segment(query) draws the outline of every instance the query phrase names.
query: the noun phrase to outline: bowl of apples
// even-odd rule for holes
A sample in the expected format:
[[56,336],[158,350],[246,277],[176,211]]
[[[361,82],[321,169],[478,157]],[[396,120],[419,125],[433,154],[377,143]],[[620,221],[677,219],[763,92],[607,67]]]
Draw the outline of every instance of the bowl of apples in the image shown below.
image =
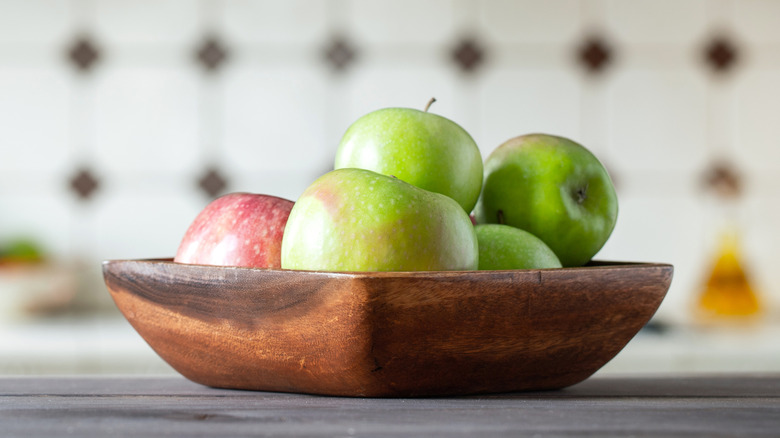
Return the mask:
[[592,260],[612,232],[617,216],[617,198],[606,170],[590,151],[569,139],[540,134],[517,137],[499,146],[484,163],[472,138],[455,122],[427,111],[391,107],[368,114],[351,125],[340,143],[334,170],[321,176],[294,202],[269,195],[233,192],[207,204],[186,232],[174,259],[114,260],[103,262],[105,283],[118,308],[133,327],[162,358],[189,380],[214,387],[345,396],[398,397],[458,395],[566,388],[585,379],[613,358],[653,316],[670,286],[673,266],[661,263],[600,262]]

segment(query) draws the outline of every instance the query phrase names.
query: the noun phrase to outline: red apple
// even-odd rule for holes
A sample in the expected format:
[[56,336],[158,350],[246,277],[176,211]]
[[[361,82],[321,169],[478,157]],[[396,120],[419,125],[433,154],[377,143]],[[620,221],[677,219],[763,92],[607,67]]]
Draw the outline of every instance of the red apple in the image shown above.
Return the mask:
[[232,193],[221,197],[208,204],[198,215],[185,234],[179,247],[174,261],[179,263],[278,269],[281,265],[281,243],[287,220],[294,203],[286,199],[261,194],[241,193]]

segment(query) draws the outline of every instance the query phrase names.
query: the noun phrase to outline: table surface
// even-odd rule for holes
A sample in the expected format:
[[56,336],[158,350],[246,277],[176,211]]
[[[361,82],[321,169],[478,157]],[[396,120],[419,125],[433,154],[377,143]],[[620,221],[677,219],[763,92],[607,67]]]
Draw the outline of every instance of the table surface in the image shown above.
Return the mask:
[[347,398],[217,389],[205,387],[178,377],[0,377],[0,436],[226,436],[390,437],[395,436],[652,436],[741,436],[780,437],[780,374],[679,377],[595,377],[566,389],[556,391],[441,398],[397,399]]

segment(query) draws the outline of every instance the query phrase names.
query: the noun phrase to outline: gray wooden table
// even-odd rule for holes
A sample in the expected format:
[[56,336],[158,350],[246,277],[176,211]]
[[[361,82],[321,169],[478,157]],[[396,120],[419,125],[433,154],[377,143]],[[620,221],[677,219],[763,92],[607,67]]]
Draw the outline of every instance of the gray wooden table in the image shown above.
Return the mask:
[[753,436],[780,437],[780,375],[760,376],[673,378],[593,378],[567,389],[558,391],[448,398],[408,399],[380,399],[346,398],[212,389],[175,377],[62,377],[0,377],[0,436],[224,436],[308,436],[312,437],[475,436],[656,436],[660,437],[683,436]]

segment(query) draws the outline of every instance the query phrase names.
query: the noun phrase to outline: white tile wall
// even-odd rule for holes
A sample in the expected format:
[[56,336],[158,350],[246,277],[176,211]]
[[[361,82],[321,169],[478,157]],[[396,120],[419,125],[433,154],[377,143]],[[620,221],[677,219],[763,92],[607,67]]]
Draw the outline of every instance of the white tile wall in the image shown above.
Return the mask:
[[780,170],[780,77],[777,70],[757,70],[747,71],[736,81],[736,120],[733,141],[739,148],[739,160],[751,168],[773,171]]
[[485,74],[481,82],[481,141],[480,145],[484,156],[508,139],[521,134],[536,132],[555,134],[579,140],[581,135],[581,89],[582,77],[573,71],[550,69],[528,70],[519,71],[504,69],[497,69]]
[[336,121],[343,129],[339,129],[337,141],[350,124],[366,113],[383,107],[407,107],[422,110],[432,96],[438,100],[430,107],[431,111],[449,118],[456,118],[459,105],[459,88],[460,82],[455,71],[442,62],[431,65],[367,65],[356,68],[352,74],[346,92],[346,100],[342,116]]
[[607,26],[614,35],[627,45],[639,45],[665,44],[677,46],[692,44],[698,40],[707,28],[707,7],[706,0],[635,0],[629,1],[607,0],[605,10]]
[[[188,223],[208,200],[196,182],[211,165],[223,172],[229,189],[268,193],[295,199],[315,177],[330,169],[340,134],[362,114],[386,106],[423,107],[431,95],[439,99],[432,110],[459,122],[474,136],[485,156],[507,138],[530,132],[546,132],[572,137],[592,148],[615,173],[621,199],[620,217],[614,235],[598,257],[675,263],[675,280],[660,315],[681,321],[708,267],[721,214],[714,201],[705,201],[701,174],[716,157],[730,160],[747,178],[741,221],[745,253],[767,299],[780,303],[780,276],[776,272],[780,239],[780,115],[780,2],[752,0],[565,0],[543,1],[453,0],[412,1],[372,0],[272,1],[268,0],[140,1],[108,0],[0,0],[0,242],[23,233],[38,237],[57,257],[81,257],[96,263],[107,258],[172,256]],[[712,35],[731,37],[738,54],[736,66],[726,74],[712,73],[704,63],[703,50]],[[575,56],[585,37],[596,34],[604,37],[614,55],[603,73],[587,73]],[[93,37],[101,56],[93,69],[82,74],[67,63],[65,50],[78,35]],[[465,37],[473,37],[485,49],[484,62],[471,72],[459,71],[449,52]],[[228,60],[213,72],[202,71],[194,54],[206,36],[214,36],[227,48]],[[340,72],[327,65],[323,52],[335,34],[343,36],[355,50],[355,61]],[[68,188],[68,180],[80,166],[87,166],[99,179],[100,187],[92,198],[80,201]]]
[[751,43],[763,44],[780,42],[780,29],[777,25],[777,21],[780,16],[780,3],[772,0],[742,0],[734,3],[735,16],[734,25],[735,31],[743,38]]
[[328,16],[330,3],[326,0],[297,0],[280,2],[272,0],[226,0],[222,6],[224,11],[220,22],[225,35],[229,40],[238,44],[293,45],[317,45],[331,31],[328,21],[323,18]]
[[582,27],[580,10],[582,2],[575,0],[536,1],[532,0],[499,0],[479,2],[481,9],[481,19],[480,24],[486,37],[497,43],[522,44],[568,45],[577,40]]
[[95,3],[95,12],[94,26],[96,36],[106,43],[112,45],[171,44],[187,46],[198,37],[200,18],[199,10],[188,0],[141,0],[137,1],[115,0],[100,0]]
[[16,44],[57,44],[69,36],[71,28],[71,1],[65,0],[3,0],[0,4],[0,42]]
[[69,149],[66,141],[69,135],[69,125],[70,93],[68,76],[65,72],[36,67],[8,67],[0,70],[0,144],[4,153],[0,161],[0,172],[36,172],[51,173],[63,171],[69,166]]
[[270,66],[258,68],[241,66],[226,72],[224,86],[224,147],[225,159],[234,168],[243,172],[261,172],[272,169],[293,171],[300,170],[322,169],[321,163],[330,159],[332,146],[326,143],[326,120],[324,116],[329,110],[327,103],[327,87],[325,74],[314,67],[302,68],[295,67],[285,68]]
[[370,45],[415,44],[444,44],[449,43],[454,31],[454,0],[430,0],[422,2],[414,0],[384,1],[369,1],[351,0],[348,7],[349,17],[348,26],[350,33],[360,40]]
[[[193,194],[176,196],[151,192],[109,197],[97,207],[93,214],[94,222],[94,251],[106,259],[139,258],[172,257],[176,253],[179,243],[191,220],[199,211],[198,199]],[[140,246],[137,242],[144,242]]]
[[707,157],[706,130],[707,117],[706,85],[697,70],[681,69],[643,70],[626,69],[613,75],[609,91],[609,149],[613,164],[628,171],[649,170],[661,171],[670,170],[692,173],[703,168]]
[[96,106],[95,111],[95,156],[98,166],[113,174],[126,171],[183,172],[191,168],[199,157],[198,144],[199,123],[198,100],[198,77],[196,71],[163,67],[108,68],[95,79]]

